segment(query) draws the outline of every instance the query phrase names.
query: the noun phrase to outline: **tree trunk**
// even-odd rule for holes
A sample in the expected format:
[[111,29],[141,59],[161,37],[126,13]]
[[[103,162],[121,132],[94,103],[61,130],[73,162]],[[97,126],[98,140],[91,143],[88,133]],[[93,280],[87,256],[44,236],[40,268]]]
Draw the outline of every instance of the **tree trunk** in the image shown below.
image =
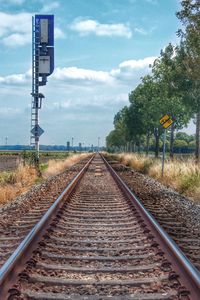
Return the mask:
[[131,142],[129,140],[128,145],[128,151],[130,154],[131,150]]
[[175,129],[174,124],[173,122],[171,126],[170,139],[170,159],[173,160],[174,158],[174,135]]
[[197,114],[196,119],[196,148],[195,153],[196,161],[199,162],[200,162],[200,110]]
[[131,154],[133,151],[133,141],[131,141]]
[[133,142],[133,152],[135,152],[136,151],[135,146],[135,142]]
[[132,154],[133,150],[133,142],[131,140],[130,145],[130,151]]
[[159,156],[159,142],[160,136],[158,128],[157,127],[154,131],[155,141],[155,158],[158,158]]
[[141,143],[139,139],[138,144],[138,152],[140,155],[141,149]]
[[149,146],[150,138],[150,134],[148,130],[146,137],[146,156],[148,156],[149,152]]

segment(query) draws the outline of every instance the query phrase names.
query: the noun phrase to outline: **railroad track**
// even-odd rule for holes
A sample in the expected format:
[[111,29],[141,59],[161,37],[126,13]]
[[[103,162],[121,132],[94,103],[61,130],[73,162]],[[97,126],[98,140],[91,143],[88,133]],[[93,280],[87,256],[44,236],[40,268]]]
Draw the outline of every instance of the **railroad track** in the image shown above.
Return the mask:
[[85,158],[80,161],[71,167],[55,178],[51,178],[48,183],[41,186],[36,190],[34,190],[33,194],[26,197],[20,204],[16,203],[0,213],[0,268],[6,260],[12,253],[32,228],[41,218],[65,188],[83,167],[90,158]]
[[[175,209],[172,205],[168,205],[163,201],[161,201],[162,196],[156,192],[146,189],[146,191],[140,187],[137,188],[137,193],[142,202],[148,210],[156,219],[159,223],[169,235],[177,244],[183,252],[200,272],[200,234],[199,230],[195,230],[191,228],[190,224],[186,224],[185,217],[184,218],[180,210]],[[126,183],[130,189],[134,189],[135,193],[136,186],[138,186],[137,181],[138,180],[134,181],[135,174],[131,169],[120,164],[116,161],[112,161],[107,157],[109,163],[117,173]],[[170,197],[170,194],[164,197]]]
[[92,158],[53,204],[42,218],[30,232],[0,270],[0,299],[55,299],[59,300],[70,299],[88,299],[92,300],[109,299],[117,300],[122,299],[200,299],[199,281],[200,281],[198,272],[183,255],[158,224],[144,208],[113,170],[100,156]]

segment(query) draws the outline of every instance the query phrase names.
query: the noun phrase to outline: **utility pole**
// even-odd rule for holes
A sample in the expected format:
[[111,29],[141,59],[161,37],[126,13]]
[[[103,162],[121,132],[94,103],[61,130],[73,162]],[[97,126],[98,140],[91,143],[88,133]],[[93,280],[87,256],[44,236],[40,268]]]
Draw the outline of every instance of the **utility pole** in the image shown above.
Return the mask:
[[5,144],[7,150],[8,141],[8,137],[6,135],[5,140]]
[[98,137],[98,153],[99,151],[100,141],[100,137]]
[[73,146],[74,138],[72,136],[72,149],[73,151]]

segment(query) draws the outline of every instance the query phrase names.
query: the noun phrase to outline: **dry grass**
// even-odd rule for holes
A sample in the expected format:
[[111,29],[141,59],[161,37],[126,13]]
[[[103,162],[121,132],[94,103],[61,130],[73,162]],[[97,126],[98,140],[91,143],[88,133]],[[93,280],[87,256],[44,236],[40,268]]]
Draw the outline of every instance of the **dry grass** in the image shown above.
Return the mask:
[[164,177],[161,176],[161,161],[157,159],[150,158],[143,155],[131,154],[124,153],[113,156],[122,163],[133,168],[134,169],[150,176],[156,179],[161,182],[165,185],[171,187],[177,191],[199,203],[200,203],[200,166],[192,159],[188,159],[184,161],[178,159],[173,161],[166,160],[165,165]]
[[[37,174],[34,167],[29,166],[20,166],[16,171],[12,172],[0,172],[0,205],[4,205],[16,197],[22,194],[30,189],[30,187],[34,185],[37,181],[42,180],[37,177]],[[44,180],[49,177],[60,173],[71,166],[77,162],[81,159],[85,158],[89,154],[77,154],[71,156],[64,160],[49,160],[48,167],[44,170],[43,175]]]
[[16,171],[12,172],[2,172],[0,175],[0,205],[4,204],[19,195],[25,192],[34,184],[37,177],[36,174],[35,170],[33,167],[27,166],[24,167],[20,166]]
[[45,178],[58,174],[62,172],[66,169],[73,165],[82,159],[83,159],[89,155],[85,153],[81,153],[83,154],[75,154],[71,156],[64,160],[49,160],[48,162],[48,166],[46,170],[44,170],[43,174],[44,178]]
[[121,163],[131,167],[138,171],[140,171],[143,173],[148,174],[149,169],[150,167],[154,162],[154,160],[149,158],[148,159],[144,156],[130,153],[123,153],[117,155],[117,158]]

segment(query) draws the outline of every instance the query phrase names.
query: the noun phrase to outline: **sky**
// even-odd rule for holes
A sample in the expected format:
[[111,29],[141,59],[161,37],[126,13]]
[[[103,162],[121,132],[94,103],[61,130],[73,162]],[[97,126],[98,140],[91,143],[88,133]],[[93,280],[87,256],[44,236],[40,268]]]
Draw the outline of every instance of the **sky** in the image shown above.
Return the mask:
[[[0,0],[0,144],[5,144],[5,137],[8,137],[8,144],[29,144],[30,134],[31,94],[31,22],[31,18],[36,14],[54,14],[55,22],[55,66],[54,73],[48,77],[48,82],[46,86],[39,89],[45,96],[40,114],[40,125],[45,132],[40,139],[40,143],[49,145],[60,144],[64,145],[73,138],[75,146],[80,142],[86,145],[97,144],[99,136],[101,145],[105,145],[105,138],[113,127],[113,117],[123,106],[128,105],[128,95],[137,85],[142,77],[150,72],[149,66],[166,46],[170,42],[174,44],[178,43],[176,32],[180,24],[174,13],[180,9],[180,0],[54,0]],[[190,134],[194,133],[194,126],[191,122],[187,130]]]

